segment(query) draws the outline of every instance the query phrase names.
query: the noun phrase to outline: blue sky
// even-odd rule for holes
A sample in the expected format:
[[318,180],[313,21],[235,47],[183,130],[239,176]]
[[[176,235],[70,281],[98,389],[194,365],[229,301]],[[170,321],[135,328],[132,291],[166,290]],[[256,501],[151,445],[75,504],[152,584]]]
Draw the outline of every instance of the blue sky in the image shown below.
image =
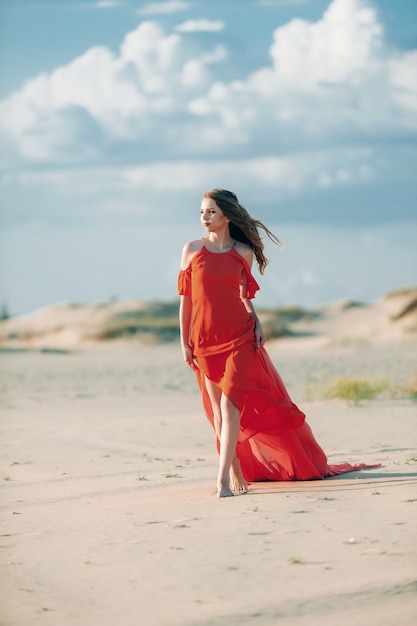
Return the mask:
[[17,315],[59,301],[107,301],[110,297],[170,300],[176,297],[176,277],[183,242],[202,235],[198,212],[202,191],[215,187],[231,188],[254,216],[264,221],[286,244],[283,252],[266,243],[270,264],[260,282],[259,306],[298,304],[312,306],[342,298],[370,300],[396,288],[417,284],[416,146],[417,124],[417,6],[414,0],[279,0],[223,1],[173,0],[161,2],[6,0],[0,1],[1,285],[0,299]]

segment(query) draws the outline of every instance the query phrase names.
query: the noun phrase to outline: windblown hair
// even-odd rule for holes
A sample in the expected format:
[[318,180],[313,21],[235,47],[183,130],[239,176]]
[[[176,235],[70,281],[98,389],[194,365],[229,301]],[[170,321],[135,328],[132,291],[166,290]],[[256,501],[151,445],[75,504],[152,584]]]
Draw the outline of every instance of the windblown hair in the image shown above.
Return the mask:
[[263,274],[268,261],[263,252],[264,245],[258,230],[262,229],[272,241],[279,246],[283,246],[280,241],[262,222],[251,217],[245,207],[240,204],[236,195],[231,191],[220,189],[215,189],[204,193],[204,197],[214,200],[226,217],[230,220],[229,227],[230,234],[232,238],[248,245],[253,251],[261,274]]

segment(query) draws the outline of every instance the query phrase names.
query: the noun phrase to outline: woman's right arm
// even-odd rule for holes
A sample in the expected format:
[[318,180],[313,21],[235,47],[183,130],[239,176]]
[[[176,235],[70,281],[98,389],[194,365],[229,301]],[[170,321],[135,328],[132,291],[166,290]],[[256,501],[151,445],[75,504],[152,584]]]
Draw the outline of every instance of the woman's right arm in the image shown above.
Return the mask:
[[[191,295],[181,295],[180,298],[179,319],[180,325],[180,337],[181,347],[185,362],[193,369],[197,369],[197,366],[194,360],[190,343],[192,308]],[[196,240],[187,243],[183,248],[181,262],[181,270],[185,271],[188,267],[193,257],[203,245],[202,240]]]
[[191,297],[182,295],[180,298],[179,319],[180,325],[180,341],[184,359],[187,364],[194,369],[196,369],[190,343],[190,333],[192,310],[192,306]]

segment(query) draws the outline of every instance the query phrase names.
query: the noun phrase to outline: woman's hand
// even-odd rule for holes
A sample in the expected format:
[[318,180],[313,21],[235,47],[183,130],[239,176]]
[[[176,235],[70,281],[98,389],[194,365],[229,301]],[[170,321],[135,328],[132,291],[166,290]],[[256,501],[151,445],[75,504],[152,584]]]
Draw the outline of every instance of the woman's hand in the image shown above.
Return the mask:
[[197,370],[198,368],[195,362],[192,350],[189,344],[187,344],[182,346],[183,355],[185,363],[190,366],[193,370]]
[[263,345],[266,339],[266,337],[261,325],[257,317],[255,319],[255,327],[254,331],[255,337],[255,347],[258,348],[263,347]]
[[[255,347],[258,348],[263,347],[264,342],[265,344],[266,337],[259,320],[257,316],[254,308],[251,299],[243,296],[243,293],[241,293],[241,300],[245,307],[247,311],[253,318],[255,323],[254,330]],[[243,287],[240,288],[244,291]],[[243,281],[242,285],[245,283]]]

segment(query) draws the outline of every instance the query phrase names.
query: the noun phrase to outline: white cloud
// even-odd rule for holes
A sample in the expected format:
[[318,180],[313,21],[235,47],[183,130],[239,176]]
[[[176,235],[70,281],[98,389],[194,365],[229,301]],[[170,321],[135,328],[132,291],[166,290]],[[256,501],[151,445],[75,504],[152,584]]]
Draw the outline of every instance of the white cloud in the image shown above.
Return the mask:
[[314,190],[324,187],[342,187],[347,185],[353,180],[357,183],[368,183],[383,177],[385,170],[385,165],[376,163],[375,155],[368,148],[354,149],[337,149],[330,151],[320,151],[304,153],[285,157],[263,157],[237,160],[191,161],[164,162],[136,167],[125,168],[118,172],[119,180],[129,189],[150,189],[156,191],[178,192],[191,191],[198,193],[203,189],[214,185],[214,181],[218,181],[217,186],[242,190],[242,194],[248,194],[251,187],[263,188],[269,196],[270,190],[279,189],[280,197],[292,195],[304,187]]
[[[164,31],[157,22],[145,21],[126,35],[117,54],[104,46],[91,48],[68,64],[28,82],[23,88],[0,103],[1,130],[8,145],[13,141],[17,152],[29,161],[92,161],[125,152],[140,162],[172,157],[191,160],[212,158],[221,154],[222,162],[235,159],[248,161],[256,154],[265,157],[263,175],[268,179],[280,175],[268,160],[271,155],[290,154],[294,164],[312,149],[318,159],[314,184],[324,189],[380,176],[381,169],[363,157],[358,168],[344,158],[343,145],[363,146],[391,138],[406,137],[417,130],[417,51],[401,52],[385,45],[377,13],[363,0],[334,0],[320,20],[313,23],[297,18],[275,30],[270,50],[271,64],[248,75],[244,80],[214,81],[228,56],[227,45],[219,43],[209,49],[204,37],[191,42],[185,33]],[[293,172],[286,180],[299,189],[312,179]],[[333,156],[338,153],[337,169],[326,165],[318,153]]]
[[85,129],[94,134],[102,133],[109,138],[127,141],[156,135],[162,131],[162,122],[184,110],[191,94],[195,94],[195,88],[207,89],[211,80],[209,68],[227,57],[226,49],[220,45],[190,57],[184,42],[178,33],[165,34],[156,22],[144,22],[126,35],[117,54],[105,47],[94,47],[67,65],[59,67],[50,74],[43,74],[30,81],[19,91],[0,103],[0,128],[6,136],[13,138],[22,154],[28,159],[37,160],[53,159],[57,154],[65,158],[74,147],[82,157],[84,145],[88,154],[94,150],[94,146],[87,145],[89,136]]
[[359,0],[335,0],[329,7],[321,20],[315,23],[310,23],[300,19],[295,19],[283,27],[276,30],[274,34],[274,42],[270,50],[273,63],[274,78],[290,88],[294,86],[303,90],[317,88],[324,83],[332,84],[357,85],[364,81],[379,68],[382,30],[374,11],[366,6]]
[[186,62],[181,73],[181,82],[183,85],[191,87],[200,85],[207,77],[207,73],[206,71],[209,66],[220,62],[227,58],[227,49],[222,45],[218,45],[210,52],[201,54],[200,56],[192,60]]
[[176,27],[176,31],[181,33],[194,32],[218,32],[223,30],[225,26],[224,22],[220,20],[215,20],[199,19],[197,20],[188,20],[184,22]]
[[137,11],[138,14],[143,15],[157,15],[168,14],[177,12],[182,11],[190,7],[192,3],[181,0],[169,0],[165,2],[151,2],[147,4],[142,8]]
[[401,56],[392,57],[389,62],[389,71],[394,89],[393,97],[399,106],[409,113],[410,124],[414,124],[414,128],[416,128],[415,116],[417,113],[417,51],[410,51]]
[[240,190],[243,195],[248,195],[250,189],[255,187],[264,190],[266,194],[278,189],[281,197],[289,197],[305,186],[311,190],[347,186],[351,180],[365,184],[381,178],[387,169],[387,164],[378,162],[373,152],[366,148],[308,152],[284,157],[263,157],[234,160],[191,160],[165,161],[137,166],[110,167],[55,170],[25,171],[3,177],[3,186],[17,184],[25,186],[36,186],[49,185],[53,187],[65,188],[67,194],[75,194],[102,190],[113,191],[118,193],[136,191],[153,193],[192,192],[198,195],[204,189],[215,185]]
[[256,141],[284,149],[303,143],[313,142],[320,145],[361,135],[388,137],[393,135],[406,134],[417,129],[416,107],[417,103],[415,64],[417,53],[403,53],[384,46],[381,27],[375,11],[361,0],[334,0],[320,20],[314,23],[296,19],[276,29],[270,50],[272,66],[262,68],[248,76],[246,80],[214,84],[207,95],[194,99],[188,109],[215,125],[221,125],[225,141],[250,143]]

